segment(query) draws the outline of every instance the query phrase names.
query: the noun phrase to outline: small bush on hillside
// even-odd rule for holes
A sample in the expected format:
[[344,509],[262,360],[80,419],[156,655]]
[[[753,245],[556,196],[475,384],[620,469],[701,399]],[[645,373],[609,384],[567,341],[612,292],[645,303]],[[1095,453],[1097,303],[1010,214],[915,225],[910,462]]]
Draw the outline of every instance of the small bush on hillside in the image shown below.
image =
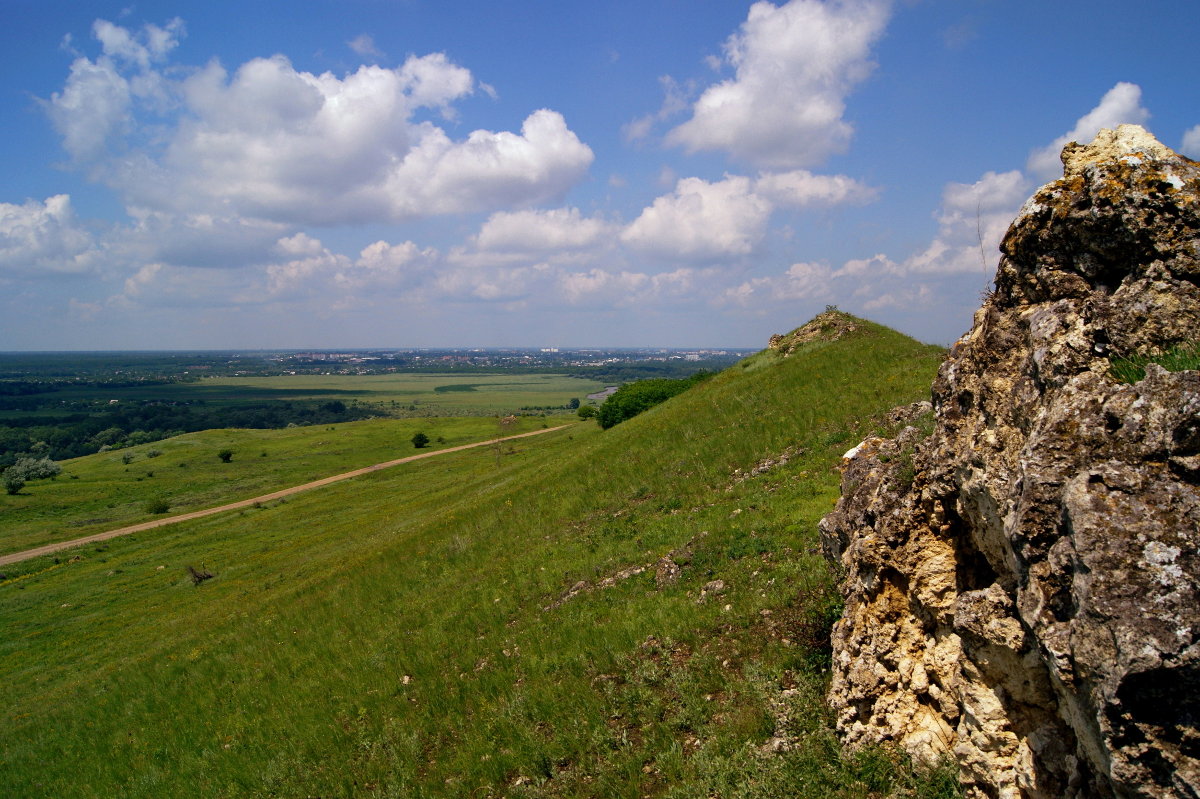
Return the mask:
[[590,419],[596,417],[598,413],[597,407],[590,405],[586,405],[578,408],[577,413],[578,417],[582,420]]
[[21,457],[4,471],[3,480],[6,492],[11,495],[19,494],[28,481],[40,479],[55,478],[61,473],[62,469],[60,465],[47,457],[34,458],[30,457]]
[[430,440],[428,436],[422,432],[418,432],[411,439],[412,443],[415,448],[424,448],[429,444]]
[[160,498],[148,500],[144,507],[146,513],[158,515],[167,513],[170,509],[170,503],[166,499]]
[[187,569],[195,586],[199,586],[203,581],[214,578],[216,576],[205,568],[197,569],[193,566],[189,565]]
[[229,449],[222,449],[217,455],[221,462],[225,463],[229,463],[231,460],[233,455],[233,451]]
[[62,469],[60,465],[47,457],[32,458],[28,457],[21,457],[5,471],[6,475],[10,474],[17,475],[27,481],[32,480],[52,478],[56,477],[61,473]]

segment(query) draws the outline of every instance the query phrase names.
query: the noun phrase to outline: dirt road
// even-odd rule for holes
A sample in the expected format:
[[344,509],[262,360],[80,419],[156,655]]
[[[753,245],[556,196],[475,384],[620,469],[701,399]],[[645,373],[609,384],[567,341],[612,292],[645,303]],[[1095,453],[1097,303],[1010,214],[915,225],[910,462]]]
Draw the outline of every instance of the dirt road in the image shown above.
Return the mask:
[[20,552],[0,556],[1,566],[79,546],[232,510],[243,508],[295,494],[401,464],[449,453],[542,434],[561,429],[569,425],[561,425],[554,427],[422,453],[362,468],[248,499],[220,506],[150,521],[71,540],[58,542]]

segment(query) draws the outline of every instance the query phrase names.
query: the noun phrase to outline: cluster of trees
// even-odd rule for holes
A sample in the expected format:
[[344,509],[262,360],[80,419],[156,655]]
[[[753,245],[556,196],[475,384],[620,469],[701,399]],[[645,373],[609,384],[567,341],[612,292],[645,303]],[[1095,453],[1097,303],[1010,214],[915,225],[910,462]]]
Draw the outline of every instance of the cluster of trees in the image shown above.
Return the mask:
[[59,464],[44,456],[25,455],[16,459],[13,464],[4,469],[2,479],[6,492],[11,495],[18,494],[29,480],[53,478],[60,474],[62,470]]
[[712,376],[711,372],[699,372],[689,377],[681,379],[655,379],[641,380],[624,385],[606,399],[598,410],[596,417],[601,427],[607,429],[677,395]]
[[7,419],[0,423],[0,469],[12,465],[22,453],[31,452],[36,445],[44,444],[49,457],[59,460],[91,454],[102,450],[119,448],[152,442],[187,432],[226,427],[274,429],[295,425],[331,424],[372,417],[378,414],[368,406],[347,406],[339,400],[322,404],[288,401],[266,401],[259,403],[225,407],[210,407],[166,402],[127,403],[86,413],[82,412],[52,417],[41,416],[22,419]]
[[714,370],[718,371],[735,362],[736,358],[731,356],[723,358],[716,357],[702,361],[690,361],[678,360],[623,363],[613,363],[600,366],[578,369],[571,372],[570,376],[614,384],[659,378],[679,379]]

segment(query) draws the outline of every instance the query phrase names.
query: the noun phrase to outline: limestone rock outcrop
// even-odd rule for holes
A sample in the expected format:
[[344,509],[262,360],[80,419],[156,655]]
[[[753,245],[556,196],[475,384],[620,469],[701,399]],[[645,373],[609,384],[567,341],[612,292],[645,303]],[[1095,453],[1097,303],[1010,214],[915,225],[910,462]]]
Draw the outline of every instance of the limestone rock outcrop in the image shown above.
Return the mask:
[[844,568],[845,613],[834,629],[834,663],[830,701],[848,743],[894,742],[922,759],[952,756],[972,797],[1200,797],[1200,375],[1193,366],[1145,364],[1144,376],[1118,380],[1112,365],[1122,359],[1159,360],[1200,344],[1200,165],[1174,153],[1137,126],[1123,126],[1063,151],[1064,177],[1039,189],[1023,207],[1004,239],[994,287],[967,334],[953,346],[933,386],[933,416],[890,439],[868,439],[847,455],[839,504],[820,524],[825,552]]

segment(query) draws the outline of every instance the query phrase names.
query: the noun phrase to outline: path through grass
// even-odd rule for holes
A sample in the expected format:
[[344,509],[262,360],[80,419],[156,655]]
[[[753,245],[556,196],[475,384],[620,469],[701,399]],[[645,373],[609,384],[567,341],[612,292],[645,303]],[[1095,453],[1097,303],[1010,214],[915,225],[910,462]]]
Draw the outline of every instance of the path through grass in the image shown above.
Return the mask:
[[[503,424],[491,417],[413,419],[409,420],[374,420],[319,427],[300,427],[281,430],[212,430],[62,462],[64,472],[56,480],[31,482],[16,496],[0,495],[0,554],[7,554],[149,520],[162,514],[151,512],[150,502],[162,499],[169,513],[179,514],[247,498],[417,452],[410,439],[418,430],[428,435],[434,450],[542,428],[546,421],[536,417],[520,417]],[[234,453],[229,463],[223,463],[217,455],[226,448]]]

